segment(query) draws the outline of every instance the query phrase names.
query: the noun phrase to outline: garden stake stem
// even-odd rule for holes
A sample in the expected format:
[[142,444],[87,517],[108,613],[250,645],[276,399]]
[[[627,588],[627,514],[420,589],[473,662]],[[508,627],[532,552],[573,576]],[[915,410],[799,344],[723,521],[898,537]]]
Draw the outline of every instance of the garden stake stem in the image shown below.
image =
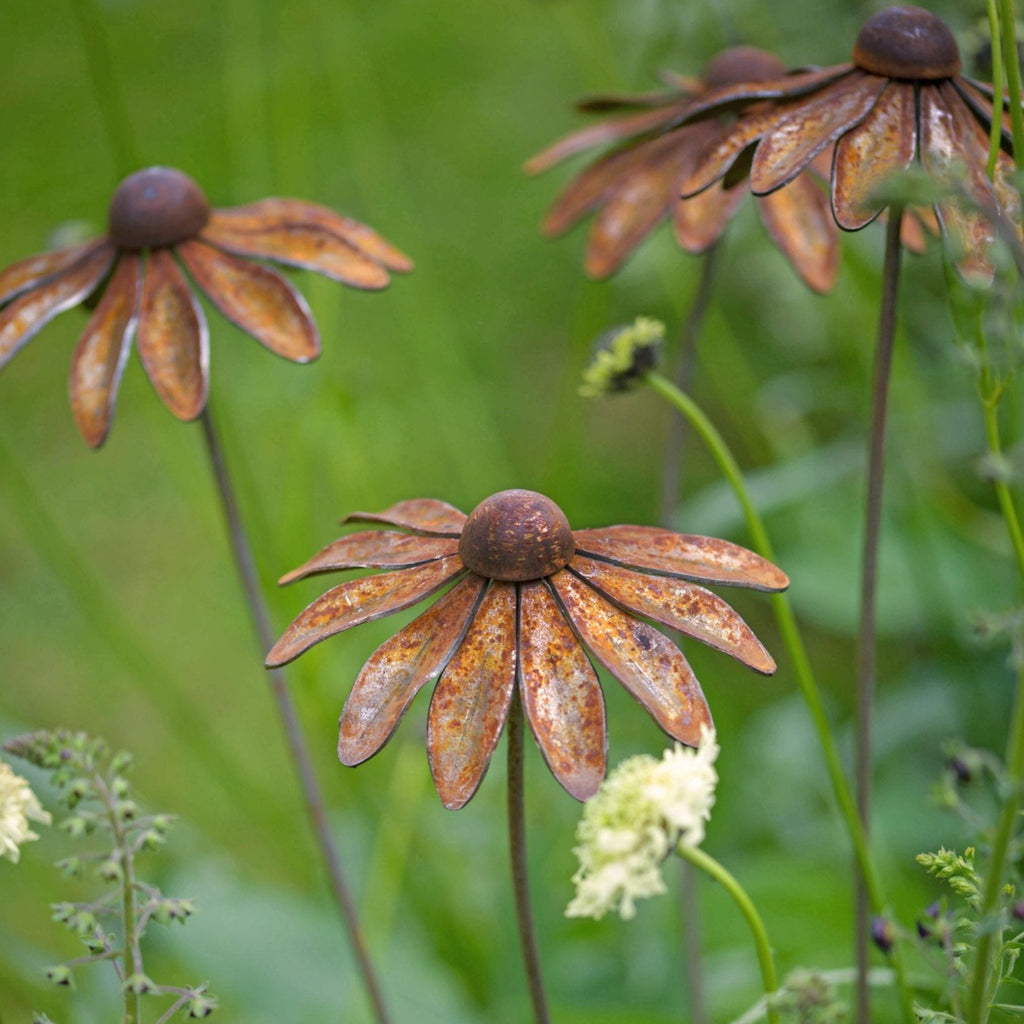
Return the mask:
[[[842,814],[854,849],[854,856],[863,877],[872,909],[878,914],[886,908],[886,901],[881,882],[872,862],[866,835],[831,732],[818,685],[787,595],[783,592],[770,595],[777,623],[821,747],[835,798]],[[657,372],[648,372],[645,377],[646,383],[685,416],[705,443],[740,504],[754,550],[774,563],[776,558],[764,524],[750,497],[739,466],[724,440],[702,409],[688,396]],[[894,949],[891,958],[904,1018],[910,1024],[916,1020],[901,960]]]
[[[357,966],[371,1001],[378,1024],[388,1024],[388,1016],[374,968],[370,960],[356,910],[327,821],[322,795],[317,781],[284,674],[280,669],[268,669],[271,688],[286,736],[290,753],[298,772],[306,808],[337,905],[342,917],[357,960]],[[271,649],[275,639],[262,595],[251,549],[242,521],[220,442],[208,405],[200,415],[203,434],[227,525],[232,551],[262,652]]]
[[541,971],[541,966],[530,904],[525,825],[523,734],[523,711],[517,687],[513,694],[507,720],[508,767],[507,774],[508,798],[508,822],[511,868],[518,928],[528,985],[536,1024],[549,1024],[550,1019]]
[[[900,266],[902,206],[894,205],[888,211],[882,290],[874,361],[871,426],[869,438],[860,602],[860,624],[858,633],[855,774],[858,811],[866,842],[870,834],[872,727],[871,719],[876,676],[877,572],[881,519],[888,389],[891,372]],[[855,891],[857,951],[857,1020],[862,1024],[870,1024],[870,991],[868,983],[872,903],[863,869],[855,871]]]

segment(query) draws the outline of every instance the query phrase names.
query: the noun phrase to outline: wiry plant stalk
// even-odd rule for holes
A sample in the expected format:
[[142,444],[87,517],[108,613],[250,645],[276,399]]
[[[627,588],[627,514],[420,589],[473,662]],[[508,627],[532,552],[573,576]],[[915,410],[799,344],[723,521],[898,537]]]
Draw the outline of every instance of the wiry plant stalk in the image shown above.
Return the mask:
[[[268,669],[268,676],[276,707],[283,726],[290,754],[298,772],[306,810],[320,853],[334,899],[341,914],[357,961],[357,966],[379,1024],[388,1024],[388,1016],[375,970],[371,962],[354,903],[327,820],[323,799],[283,671],[279,669]],[[204,438],[228,530],[231,548],[262,653],[273,647],[275,638],[261,590],[253,556],[217,432],[208,406],[200,416]]]
[[522,705],[517,690],[513,695],[507,720],[508,768],[507,774],[509,843],[513,886],[519,935],[535,1024],[548,1024],[550,1019],[542,976],[540,959],[530,903],[525,824],[524,761],[524,729]]
[[[896,310],[902,247],[900,233],[903,211],[901,206],[892,206],[887,224],[882,290],[874,360],[871,425],[869,439],[860,600],[860,623],[858,631],[855,774],[858,811],[866,839],[870,836],[872,736],[872,714],[876,677],[877,631],[877,580],[889,383],[895,334]],[[870,989],[868,984],[871,902],[863,869],[856,869],[855,874],[857,973],[857,1011],[859,1024],[870,1024]]]

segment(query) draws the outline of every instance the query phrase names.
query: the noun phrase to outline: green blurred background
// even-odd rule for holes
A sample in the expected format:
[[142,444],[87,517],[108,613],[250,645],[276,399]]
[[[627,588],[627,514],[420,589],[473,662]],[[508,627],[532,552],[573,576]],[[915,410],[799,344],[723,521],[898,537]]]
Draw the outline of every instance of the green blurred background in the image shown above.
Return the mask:
[[[299,195],[369,222],[415,259],[418,269],[380,294],[360,294],[309,274],[295,274],[322,328],[324,355],[308,368],[280,361],[211,313],[211,406],[223,431],[278,629],[325,587],[316,579],[279,592],[273,580],[337,536],[340,516],[421,495],[443,498],[467,510],[493,491],[520,485],[549,493],[577,526],[656,522],[668,412],[651,393],[587,402],[575,392],[595,334],[641,313],[663,318],[676,339],[700,270],[660,229],[610,283],[588,282],[580,269],[584,232],[546,242],[536,226],[570,171],[526,179],[521,162],[580,121],[570,104],[586,92],[650,88],[660,67],[695,74],[720,46],[747,41],[774,48],[788,65],[844,61],[870,4],[751,0],[493,0],[489,2],[198,0],[6,0],[0,8],[1,266],[48,247],[62,230],[102,232],[109,196],[124,170],[114,125],[120,96],[142,165],[172,164],[195,176],[215,205],[235,205],[268,195]],[[140,802],[181,816],[170,847],[143,868],[171,894],[196,896],[202,911],[183,929],[151,931],[149,972],[165,982],[208,981],[223,1003],[216,1019],[257,1024],[369,1020],[366,1002],[322,879],[229,555],[198,426],[179,424],[160,406],[133,356],[108,444],[96,454],[79,440],[66,399],[67,366],[85,314],[74,310],[47,328],[0,375],[0,737],[44,726],[84,728],[134,752]],[[1004,652],[971,641],[974,613],[1008,608],[1015,591],[1002,525],[976,464],[985,444],[971,370],[956,352],[936,246],[907,260],[893,393],[882,576],[875,843],[889,893],[908,924],[939,893],[912,861],[916,851],[964,843],[960,825],[928,802],[949,735],[1002,750],[1012,681]],[[811,296],[770,245],[749,204],[729,232],[692,388],[734,447],[775,541],[844,752],[849,750],[863,445],[882,241],[877,225],[846,239],[839,283],[827,298]],[[476,798],[457,814],[444,810],[431,789],[423,743],[427,697],[419,697],[385,752],[355,770],[335,762],[336,717],[361,663],[400,620],[366,625],[313,650],[289,674],[396,1023],[520,1021],[528,1014],[508,883],[502,745]],[[783,973],[799,964],[836,969],[852,962],[848,852],[813,735],[764,597],[742,593],[732,599],[781,662],[768,681],[697,645],[686,645],[717,719],[722,780],[706,846],[749,886],[765,917]],[[669,896],[642,906],[635,921],[566,921],[577,805],[555,784],[531,742],[527,770],[530,857],[539,937],[556,1021],[660,1022],[686,1019],[683,938],[676,871]],[[76,993],[48,989],[40,967],[79,953],[46,906],[73,893],[51,865],[67,847],[52,832],[0,869],[0,1020],[17,1024],[39,1009],[63,1024],[112,1021],[118,998],[103,968],[81,971]],[[713,1020],[730,1019],[758,997],[757,969],[744,925],[722,892],[701,884],[702,973]],[[748,542],[738,510],[702,448],[690,443],[675,527]],[[644,712],[609,684],[610,762],[667,743]],[[935,5],[957,31],[973,29],[984,5]]]

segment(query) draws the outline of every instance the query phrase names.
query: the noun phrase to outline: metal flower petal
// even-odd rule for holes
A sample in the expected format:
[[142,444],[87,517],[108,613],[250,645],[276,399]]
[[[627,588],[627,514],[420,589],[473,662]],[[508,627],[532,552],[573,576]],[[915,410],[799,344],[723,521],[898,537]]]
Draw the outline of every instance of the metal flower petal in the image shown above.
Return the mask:
[[[145,369],[166,407],[182,420],[195,419],[205,408],[208,384],[208,340],[205,320],[190,283],[176,264],[180,258],[196,283],[227,318],[276,353],[294,362],[308,362],[319,353],[319,337],[305,300],[285,278],[261,264],[242,258],[253,256],[311,269],[361,288],[381,288],[389,282],[389,271],[411,271],[412,261],[370,227],[304,200],[273,198],[234,209],[212,210],[195,181],[173,168],[153,167],[132,174],[117,187],[109,207],[107,236],[90,243],[33,256],[0,271],[0,368],[53,317],[101,291],[96,311],[76,347],[69,383],[70,400],[78,428],[91,447],[102,444],[109,430],[122,370],[134,331]],[[138,279],[140,260],[145,266],[137,302],[128,291]]]
[[516,688],[532,732],[553,774],[570,795],[584,800],[597,790],[605,770],[607,740],[604,700],[592,658],[619,680],[673,737],[695,745],[711,717],[703,693],[680,649],[644,619],[667,625],[727,653],[764,674],[774,670],[774,662],[746,624],[725,602],[688,578],[779,590],[789,582],[782,572],[752,552],[728,542],[641,527],[572,531],[559,506],[536,491],[510,490],[486,498],[468,515],[436,498],[401,501],[380,513],[354,512],[344,522],[368,522],[393,527],[352,533],[325,547],[281,582],[335,569],[402,566],[399,570],[344,583],[327,592],[299,615],[267,656],[267,666],[281,665],[330,635],[411,605],[453,582],[452,590],[378,648],[363,667],[347,699],[339,723],[339,759],[351,766],[375,754],[387,741],[418,691],[437,678],[428,716],[427,748],[436,788],[446,807],[461,807],[478,788],[497,743]]

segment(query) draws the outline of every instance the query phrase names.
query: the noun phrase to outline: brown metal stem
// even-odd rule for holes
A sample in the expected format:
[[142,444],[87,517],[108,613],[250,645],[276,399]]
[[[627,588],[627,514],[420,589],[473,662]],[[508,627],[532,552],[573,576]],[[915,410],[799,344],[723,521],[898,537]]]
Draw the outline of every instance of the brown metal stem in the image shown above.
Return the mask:
[[[388,1024],[388,1016],[374,968],[370,959],[355,907],[327,821],[323,799],[313,768],[284,674],[280,669],[269,669],[268,673],[272,692],[285,733],[290,753],[299,775],[305,806],[336,903],[341,914],[378,1024]],[[275,639],[261,590],[252,553],[218,436],[208,406],[199,418],[227,525],[232,551],[262,652],[269,650]]]
[[[889,212],[887,227],[882,289],[874,362],[871,424],[869,441],[862,566],[860,617],[857,656],[856,762],[855,768],[857,805],[866,837],[870,832],[872,731],[871,724],[876,674],[877,572],[881,519],[888,392],[894,343],[901,250],[900,231],[903,207],[892,207]],[[857,1024],[870,1024],[870,997],[868,979],[870,936],[870,904],[864,878],[858,868],[855,874],[855,890],[857,953]]]
[[542,976],[529,895],[525,821],[523,737],[523,712],[517,689],[513,696],[507,721],[508,767],[508,821],[511,867],[518,928],[528,985],[536,1024],[549,1024],[550,1020]]

